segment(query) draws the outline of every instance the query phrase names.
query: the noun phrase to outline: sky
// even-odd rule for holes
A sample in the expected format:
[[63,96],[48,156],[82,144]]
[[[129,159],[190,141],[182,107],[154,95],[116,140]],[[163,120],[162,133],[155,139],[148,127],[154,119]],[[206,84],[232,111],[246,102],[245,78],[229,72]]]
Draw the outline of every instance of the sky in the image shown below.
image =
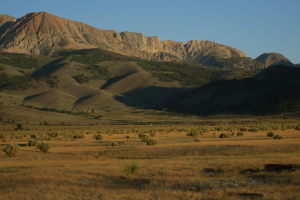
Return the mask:
[[243,51],[250,57],[255,58],[262,53],[275,52],[281,53],[295,63],[300,63],[300,0],[82,0],[0,0],[0,13],[10,15],[16,17],[20,17],[30,12],[45,11],[61,17],[83,22],[102,29],[111,29],[119,31],[123,31],[140,32],[147,36],[159,36],[161,40],[172,40],[185,42],[191,40],[211,40],[223,44],[231,46]]

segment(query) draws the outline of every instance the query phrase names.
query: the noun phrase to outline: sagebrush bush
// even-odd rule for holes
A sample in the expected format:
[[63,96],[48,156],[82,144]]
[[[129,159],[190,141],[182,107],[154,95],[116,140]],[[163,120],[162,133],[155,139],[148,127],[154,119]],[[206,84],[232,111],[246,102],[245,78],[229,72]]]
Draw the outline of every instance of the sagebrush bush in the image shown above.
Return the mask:
[[150,138],[145,141],[147,145],[153,145],[157,144],[157,141],[151,138]]
[[240,130],[237,134],[237,136],[243,136],[245,134],[241,131]]
[[56,132],[49,132],[48,135],[49,137],[54,138],[58,137],[58,133]]
[[74,133],[72,136],[73,139],[80,139],[84,138],[84,135],[81,133]]
[[7,144],[3,150],[6,155],[7,156],[11,157],[16,156],[19,151],[19,146],[15,144]]
[[52,145],[49,143],[47,143],[41,142],[37,144],[36,147],[38,150],[45,153],[48,152]]
[[101,134],[97,134],[93,136],[95,140],[102,140],[103,138]]
[[41,137],[35,134],[32,134],[31,137],[33,139],[39,139]]
[[259,130],[257,129],[258,128],[252,127],[248,129],[248,132],[257,132]]
[[151,132],[150,135],[151,137],[155,137],[156,135],[156,133],[155,132]]
[[112,142],[111,145],[112,147],[117,146],[119,146],[119,143],[117,142]]
[[38,142],[38,141],[34,139],[30,139],[28,142],[28,146],[36,146]]
[[132,163],[127,164],[124,169],[124,173],[125,172],[127,176],[129,176],[133,175],[138,171],[139,167],[138,163],[134,162],[130,162]]
[[243,128],[245,127],[238,129],[242,132],[246,132],[247,130],[247,128]]
[[23,130],[24,129],[22,125],[23,124],[18,123],[15,129],[13,130]]
[[280,135],[274,135],[273,139],[282,139],[284,138]]
[[200,135],[200,130],[198,129],[194,129],[190,130],[187,134],[187,136],[190,136],[195,137],[199,135]]
[[225,133],[221,133],[219,136],[219,138],[229,138],[231,136],[229,134]]
[[270,130],[267,134],[266,133],[267,137],[273,137],[275,134],[271,131]]

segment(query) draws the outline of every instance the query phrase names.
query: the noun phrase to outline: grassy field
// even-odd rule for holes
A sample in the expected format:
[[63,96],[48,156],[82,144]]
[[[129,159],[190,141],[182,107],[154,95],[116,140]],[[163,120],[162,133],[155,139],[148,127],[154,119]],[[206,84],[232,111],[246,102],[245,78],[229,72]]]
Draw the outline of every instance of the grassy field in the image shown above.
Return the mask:
[[[17,144],[20,148],[15,156],[9,157],[4,152],[0,151],[0,199],[30,200],[35,199],[52,200],[60,199],[77,200],[81,199],[92,200],[122,199],[126,200],[151,199],[169,200],[174,199],[188,200],[193,199],[286,199],[300,199],[300,169],[296,169],[300,164],[300,133],[297,120],[278,119],[274,120],[266,120],[260,123],[256,120],[231,120],[220,119],[208,121],[199,121],[198,125],[185,124],[181,125],[100,125],[89,126],[9,125],[0,125],[0,148],[4,149],[7,144]],[[265,164],[292,164],[296,166],[295,170],[287,170],[275,171],[266,169]],[[27,145],[29,140],[52,144],[47,153],[41,152],[34,146]],[[149,140],[154,141],[155,145],[146,145]],[[274,139],[274,135],[280,135],[283,139]],[[220,138],[222,132],[225,138]]]

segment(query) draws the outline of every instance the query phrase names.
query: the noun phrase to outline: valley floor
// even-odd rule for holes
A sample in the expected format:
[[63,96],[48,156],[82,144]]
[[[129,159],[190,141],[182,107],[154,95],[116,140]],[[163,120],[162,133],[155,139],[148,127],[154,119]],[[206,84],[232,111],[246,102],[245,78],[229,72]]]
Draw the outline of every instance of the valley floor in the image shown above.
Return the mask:
[[[14,130],[15,125],[1,125],[2,140],[0,144],[1,149],[7,144],[20,144],[20,150],[15,157],[9,157],[0,151],[0,199],[29,200],[35,199],[52,200],[113,200],[154,200],[158,199],[163,200],[179,199],[183,200],[202,199],[272,199],[276,200],[287,199],[293,200],[300,199],[300,167],[300,139],[300,131],[295,129],[297,121],[279,123],[271,122],[263,126],[248,122],[244,124],[240,123],[234,124],[225,121],[221,124],[205,126],[177,125],[169,126],[165,125],[145,126],[131,125],[115,126],[111,125],[95,126],[51,126],[23,125],[22,130]],[[39,152],[36,148],[27,145],[29,138],[37,138],[53,145],[47,153]],[[291,164],[297,168],[291,170],[265,170],[265,164]],[[148,145],[140,140],[139,133],[145,133],[158,143],[154,145]],[[265,135],[270,131],[283,137],[277,140]],[[94,135],[102,135],[102,140],[95,140]],[[227,138],[219,138],[220,133],[226,133]],[[133,169],[131,174],[127,168]],[[196,136],[186,136],[195,133]]]

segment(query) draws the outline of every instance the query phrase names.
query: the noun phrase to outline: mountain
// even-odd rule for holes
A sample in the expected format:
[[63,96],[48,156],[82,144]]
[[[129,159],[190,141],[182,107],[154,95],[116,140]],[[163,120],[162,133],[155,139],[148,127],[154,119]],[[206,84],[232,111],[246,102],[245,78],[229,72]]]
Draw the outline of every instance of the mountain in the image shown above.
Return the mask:
[[255,59],[257,61],[264,64],[267,67],[274,65],[280,65],[280,64],[284,65],[293,66],[293,63],[288,59],[281,54],[277,53],[265,53],[263,54],[262,54]]
[[0,27],[6,23],[9,22],[14,22],[16,19],[14,17],[7,15],[0,15]]
[[251,114],[264,114],[292,112],[300,112],[300,69],[283,65],[279,65],[268,68],[259,74],[249,78],[238,80],[226,80],[212,83],[196,89],[188,94],[177,98],[172,102],[168,102],[171,108],[179,111],[190,112],[198,114],[234,113]]
[[36,55],[54,55],[62,50],[71,49],[73,50],[99,48],[124,55],[159,61],[185,62],[202,64],[208,66],[247,68],[255,69],[264,67],[260,63],[247,57],[244,53],[234,48],[210,41],[198,41],[194,40],[186,42],[162,41],[157,37],[147,37],[140,33],[126,32],[119,32],[112,30],[104,30],[90,26],[80,22],[64,19],[45,12],[39,12],[35,13],[30,13],[20,18],[0,32],[0,49],[7,52],[31,54]]

